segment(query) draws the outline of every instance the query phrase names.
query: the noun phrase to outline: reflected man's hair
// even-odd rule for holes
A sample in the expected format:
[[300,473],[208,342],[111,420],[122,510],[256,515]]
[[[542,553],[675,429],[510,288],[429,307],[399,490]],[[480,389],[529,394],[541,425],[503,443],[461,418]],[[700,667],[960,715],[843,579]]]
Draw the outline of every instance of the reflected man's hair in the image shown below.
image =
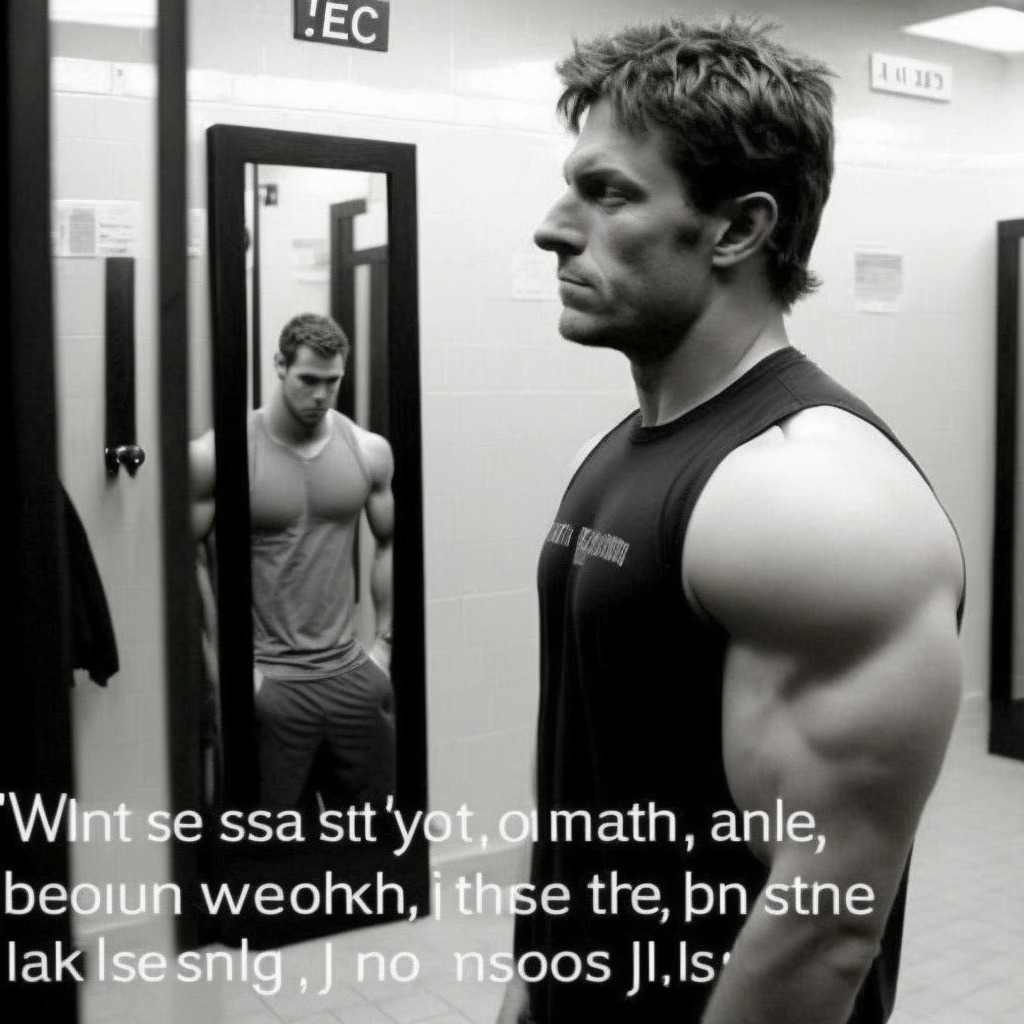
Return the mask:
[[634,133],[661,132],[671,161],[681,175],[693,203],[703,212],[711,212],[722,201],[760,190],[774,196],[780,216],[767,247],[769,284],[784,310],[819,284],[807,265],[832,179],[834,139],[831,73],[825,64],[788,50],[768,37],[777,26],[757,19],[733,17],[710,25],[691,25],[679,19],[628,27],[617,33],[574,44],[574,52],[556,66],[564,88],[557,111],[572,131],[579,132],[584,113],[599,100],[608,99],[621,126]]
[[330,317],[312,313],[302,313],[289,320],[282,330],[278,346],[287,366],[292,365],[299,345],[306,345],[312,349],[320,356],[328,358],[340,353],[345,360],[350,350],[350,342],[341,327]]

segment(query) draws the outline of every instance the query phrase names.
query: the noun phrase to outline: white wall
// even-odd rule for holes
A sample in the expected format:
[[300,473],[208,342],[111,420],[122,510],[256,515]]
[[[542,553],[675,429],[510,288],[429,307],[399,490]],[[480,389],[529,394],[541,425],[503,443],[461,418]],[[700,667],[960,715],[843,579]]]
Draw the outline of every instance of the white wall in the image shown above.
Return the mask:
[[[155,105],[151,102],[58,91],[53,106],[53,198],[138,201],[135,290],[137,440],[148,456],[134,480],[124,471],[109,480],[104,469],[104,261],[98,258],[62,258],[55,260],[55,287],[61,476],[86,528],[111,607],[122,668],[103,689],[80,673],[72,695],[78,796],[91,806],[111,806],[122,800],[139,809],[164,806],[165,753],[163,747],[164,696],[156,400],[156,308],[154,194]],[[91,844],[73,848],[75,867],[92,877],[135,880],[161,869],[160,847],[150,845],[101,847]]]
[[[513,259],[530,250],[532,229],[561,189],[560,164],[570,144],[551,116],[554,82],[542,72],[579,35],[622,24],[625,7],[614,0],[501,3],[479,0],[393,0],[390,53],[364,53],[291,40],[290,4],[256,0],[192,3],[189,206],[206,207],[204,129],[218,121],[407,142],[418,145],[423,445],[426,527],[430,782],[432,806],[451,810],[465,801],[483,813],[528,804],[536,682],[535,557],[555,507],[565,467],[579,443],[632,407],[628,366],[619,355],[572,348],[556,334],[557,301],[515,301],[511,289]],[[986,690],[993,439],[995,220],[1024,215],[1024,135],[1016,117],[1024,95],[1022,64],[895,33],[900,4],[789,2],[772,5],[790,43],[825,59],[837,70],[839,153],[834,191],[813,261],[826,284],[791,317],[793,340],[886,416],[921,461],[961,530],[969,563],[970,593],[964,632],[968,689],[977,696]],[[115,685],[104,693],[80,686],[75,699],[81,780],[97,798],[135,787],[148,793],[163,787],[158,575],[153,561],[158,512],[152,379],[154,313],[150,238],[140,265],[140,421],[153,451],[138,479],[107,484],[102,475],[100,269],[88,263],[58,265],[58,322],[64,406],[62,468],[99,551],[129,660]],[[55,97],[55,196],[143,199],[149,233],[154,206],[151,100],[71,83]],[[872,49],[944,62],[954,66],[954,102],[943,104],[869,92],[866,61]],[[861,243],[902,252],[906,290],[898,314],[859,313],[853,304],[853,251]],[[206,257],[191,260],[194,432],[211,422]],[[659,15],[667,5],[637,0],[627,16]],[[81,57],[84,43],[64,31],[59,52]],[[714,13],[711,3],[688,6],[694,19]],[[103,60],[137,59],[111,45]]]
[[[59,450],[59,473],[84,524],[110,606],[120,656],[120,670],[102,689],[80,671],[71,695],[76,796],[83,808],[113,810],[123,802],[132,814],[127,826],[131,841],[70,843],[72,883],[146,885],[169,878],[167,847],[141,839],[149,811],[168,807],[160,501],[158,447],[156,338],[158,329],[155,206],[156,104],[150,99],[115,94],[123,90],[149,92],[154,68],[142,59],[128,67],[127,84],[111,65],[90,61],[71,64],[58,59],[53,67],[52,132],[52,192],[54,200],[112,200],[136,202],[137,230],[135,241],[136,439],[148,456],[134,479],[123,470],[113,480],[105,476],[104,263],[102,258],[56,258],[54,264]],[[98,913],[75,917],[73,925],[77,941],[88,949],[99,934],[107,933],[113,942],[138,943],[155,950],[173,949],[173,918],[165,915],[124,916]],[[146,1018],[157,1024],[180,1019],[179,996],[162,986],[146,993]],[[91,986],[81,992],[81,1006],[88,1019],[97,1019],[118,994],[135,998],[143,995]]]
[[[1005,110],[1020,111],[1024,102],[1024,59],[1018,58],[1007,62],[1004,69],[1005,89]],[[1005,127],[1004,136],[1008,152],[1019,154],[1024,147],[1024,120],[1018,116],[1010,118]],[[1020,184],[1021,176],[1019,172],[1016,176],[1016,184]]]

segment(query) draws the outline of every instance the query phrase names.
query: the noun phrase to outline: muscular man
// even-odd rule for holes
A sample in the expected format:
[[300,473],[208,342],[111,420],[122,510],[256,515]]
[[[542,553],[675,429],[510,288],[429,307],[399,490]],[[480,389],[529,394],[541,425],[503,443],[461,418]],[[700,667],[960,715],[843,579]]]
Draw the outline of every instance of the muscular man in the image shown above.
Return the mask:
[[[253,623],[262,805],[276,809],[296,806],[318,751],[326,747],[340,798],[352,803],[378,802],[394,792],[395,748],[393,693],[389,678],[392,598],[393,457],[386,439],[365,430],[334,409],[350,343],[338,325],[328,317],[303,313],[284,325],[275,362],[279,383],[268,402],[249,416],[248,433]],[[368,656],[356,637],[356,596],[352,557],[355,537],[363,510],[376,542],[369,587],[376,614],[376,640]],[[209,432],[191,443],[194,533],[204,536],[214,520],[214,435]]]
[[[954,529],[911,458],[876,415],[789,344],[782,314],[815,284],[807,265],[833,169],[832,93],[826,67],[775,44],[765,26],[736,19],[705,28],[672,20],[581,43],[559,67],[564,89],[558,109],[578,139],[564,166],[567,188],[535,233],[536,244],[557,255],[562,336],[579,344],[619,349],[630,362],[640,408],[581,453],[541,553],[539,569],[542,660],[537,773],[541,837],[533,848],[532,882],[565,884],[573,896],[569,909],[517,919],[516,954],[538,951],[554,969],[543,976],[536,955],[506,991],[500,1022],[707,1024],[879,1024],[890,1015],[898,961],[905,875],[916,825],[941,764],[960,695],[958,627],[964,584],[962,557]],[[550,812],[583,809],[594,815],[667,810],[676,827],[650,817],[653,839],[555,837]],[[612,876],[619,885],[656,884],[661,898],[638,902],[622,887],[611,903]]]

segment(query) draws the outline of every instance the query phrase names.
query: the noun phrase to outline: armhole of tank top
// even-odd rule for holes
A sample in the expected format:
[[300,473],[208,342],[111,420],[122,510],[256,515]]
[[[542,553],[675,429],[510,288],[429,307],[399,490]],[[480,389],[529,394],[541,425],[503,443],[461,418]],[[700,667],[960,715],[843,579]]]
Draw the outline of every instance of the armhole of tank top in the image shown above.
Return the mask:
[[[961,587],[956,614],[958,627],[961,625],[965,603],[967,568],[963,544],[955,523],[920,464],[898,439],[885,422],[868,408],[846,401],[840,396],[827,400],[813,400],[807,404],[791,389],[785,381],[780,379],[780,383],[793,399],[794,407],[785,413],[773,416],[771,420],[725,451],[716,453],[688,490],[688,496],[673,500],[678,478],[669,489],[662,512],[658,552],[666,568],[676,566],[681,574],[687,532],[692,514],[703,492],[714,472],[729,453],[789,417],[807,409],[824,407],[837,408],[854,416],[871,426],[890,442],[907,460],[926,484],[950,526],[958,546],[961,564]],[[680,530],[679,523],[685,510],[686,530]],[[703,622],[705,617],[697,610],[690,608]]]
[[356,436],[354,428],[345,415],[335,410],[336,414],[334,421],[338,431],[351,452],[368,486],[373,487],[373,478]]
[[[686,540],[693,512],[714,473],[729,454],[802,409],[799,399],[784,382],[776,378],[791,400],[791,407],[783,411],[776,410],[747,429],[738,441],[718,446],[684,492],[679,495],[679,480],[686,469],[682,467],[668,490],[662,510],[657,540],[659,557],[665,570],[679,573],[680,585],[682,589],[682,567]],[[684,593],[683,599],[697,619],[711,628],[719,628],[701,609],[694,607]]]
[[856,417],[871,426],[890,442],[908,461],[928,487],[949,525],[957,544],[961,566],[961,587],[956,614],[958,629],[962,624],[966,598],[967,565],[962,539],[953,519],[922,467],[887,424],[867,407],[858,408],[856,404],[837,399],[833,401],[813,403],[803,407],[799,410],[825,406],[838,408]]
[[[725,630],[688,595],[683,578],[683,559],[686,540],[693,512],[707,484],[720,464],[733,448],[715,454],[692,482],[685,493],[677,496],[681,471],[670,487],[663,507],[656,539],[658,555],[663,571],[676,579],[679,590],[679,598],[695,622],[712,634],[724,636]],[[686,529],[679,527],[685,511]]]

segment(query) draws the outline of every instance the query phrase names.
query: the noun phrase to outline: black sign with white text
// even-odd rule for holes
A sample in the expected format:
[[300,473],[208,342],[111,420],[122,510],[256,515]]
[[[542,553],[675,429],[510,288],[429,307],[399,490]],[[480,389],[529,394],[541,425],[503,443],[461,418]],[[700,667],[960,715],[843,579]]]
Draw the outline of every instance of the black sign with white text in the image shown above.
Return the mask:
[[385,0],[293,0],[293,37],[300,40],[387,52],[389,27],[389,3]]

